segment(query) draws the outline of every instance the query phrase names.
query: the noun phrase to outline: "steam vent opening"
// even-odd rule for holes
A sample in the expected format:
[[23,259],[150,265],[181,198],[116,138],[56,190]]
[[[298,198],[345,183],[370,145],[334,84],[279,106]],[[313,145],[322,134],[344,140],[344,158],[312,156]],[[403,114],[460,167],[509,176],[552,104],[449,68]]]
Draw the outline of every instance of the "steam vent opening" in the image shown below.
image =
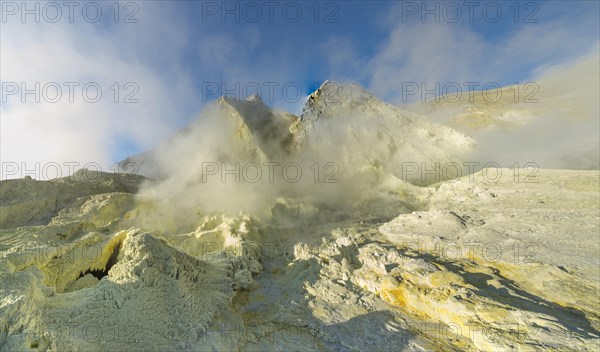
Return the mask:
[[114,246],[113,251],[110,256],[106,264],[104,269],[89,269],[79,275],[78,280],[88,274],[90,274],[99,280],[108,275],[108,273],[113,266],[117,263],[119,254],[121,249],[122,243],[118,243],[120,244]]

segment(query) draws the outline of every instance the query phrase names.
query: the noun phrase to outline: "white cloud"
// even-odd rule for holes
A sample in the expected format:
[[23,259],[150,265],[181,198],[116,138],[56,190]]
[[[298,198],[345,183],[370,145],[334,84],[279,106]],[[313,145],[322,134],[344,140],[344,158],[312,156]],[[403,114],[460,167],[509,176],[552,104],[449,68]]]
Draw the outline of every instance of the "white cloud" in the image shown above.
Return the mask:
[[[336,38],[322,46],[321,51],[326,56],[330,74],[339,77],[341,72],[357,81],[366,82],[369,90],[388,101],[399,104],[403,103],[402,82],[424,83],[426,88],[434,90],[436,81],[442,86],[450,82],[456,82],[462,85],[466,82],[478,82],[482,84],[493,82],[507,83],[506,79],[524,81],[531,70],[538,70],[580,57],[588,52],[590,48],[598,42],[598,32],[597,5],[590,7],[573,5],[568,7],[545,4],[536,15],[539,23],[484,23],[483,27],[464,21],[453,23],[442,20],[436,23],[431,15],[428,21],[422,22],[419,16],[410,16],[411,21],[403,20],[404,4],[398,4],[390,10],[382,22],[390,34],[381,42],[374,42],[374,53],[366,59],[352,49],[357,44],[348,38]],[[338,49],[345,56],[330,53]],[[507,7],[505,16],[514,15]]]
[[[183,41],[176,39],[185,35],[174,28],[155,27],[158,17],[169,22],[168,13],[158,7],[141,5],[138,17],[140,23],[119,23],[106,27],[100,23],[92,24],[82,21],[71,23],[64,20],[57,23],[8,21],[2,24],[2,57],[1,78],[4,88],[15,83],[32,89],[38,81],[40,85],[40,103],[35,103],[35,95],[26,95],[24,104],[19,94],[8,96],[1,110],[1,147],[0,152],[2,163],[11,162],[25,163],[26,168],[32,168],[36,164],[77,162],[83,165],[89,162],[99,163],[106,172],[124,143],[145,149],[175,130],[185,116],[177,116],[192,99],[193,91],[184,71],[175,64],[161,67],[160,54],[175,62],[183,47]],[[100,87],[102,95],[96,103],[90,103],[85,99],[81,88],[88,82]],[[51,103],[55,98],[55,89],[43,90],[47,83],[57,84],[63,93],[57,102]],[[68,83],[64,82],[76,82],[71,100]],[[138,103],[124,103],[127,97],[137,99]],[[90,89],[87,98],[94,98],[96,89]],[[37,171],[32,177],[43,178]]]
[[364,76],[361,69],[365,62],[364,58],[361,58],[355,44],[349,36],[333,36],[328,39],[319,45],[319,51],[323,53],[324,61],[330,69],[328,79],[336,81],[349,81],[354,82],[362,80]]
[[478,35],[472,32],[465,27],[446,23],[419,23],[415,24],[403,24],[395,27],[379,52],[375,54],[366,67],[369,73],[369,87],[377,95],[390,99],[394,102],[400,102],[404,82],[426,83],[426,88],[435,88],[435,82],[459,82],[472,81],[474,77],[485,79],[486,69],[476,68],[476,63],[481,64],[483,53],[487,45]]

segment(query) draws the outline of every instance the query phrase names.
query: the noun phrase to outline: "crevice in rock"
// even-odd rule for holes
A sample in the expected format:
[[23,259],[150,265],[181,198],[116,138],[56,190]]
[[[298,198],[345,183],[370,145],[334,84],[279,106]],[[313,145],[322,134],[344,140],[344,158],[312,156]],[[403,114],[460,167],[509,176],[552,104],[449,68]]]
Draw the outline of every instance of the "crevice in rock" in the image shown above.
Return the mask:
[[104,268],[105,269],[89,269],[79,275],[78,279],[88,274],[90,274],[100,280],[104,277],[108,275],[109,270],[118,262],[118,257],[121,249],[122,243],[118,243],[120,244],[114,246],[113,251],[110,256]]

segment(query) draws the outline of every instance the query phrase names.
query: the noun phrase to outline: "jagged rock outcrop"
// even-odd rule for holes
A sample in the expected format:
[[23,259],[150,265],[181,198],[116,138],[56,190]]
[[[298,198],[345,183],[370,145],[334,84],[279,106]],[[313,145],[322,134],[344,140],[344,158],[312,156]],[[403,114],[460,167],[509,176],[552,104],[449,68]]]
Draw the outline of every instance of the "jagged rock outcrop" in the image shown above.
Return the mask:
[[[434,169],[436,163],[443,164],[460,161],[470,151],[474,144],[473,140],[447,127],[432,123],[423,116],[407,111],[381,101],[357,85],[325,82],[320,88],[309,96],[301,118],[293,127],[294,133],[295,150],[312,155],[325,155],[348,172],[365,167],[379,169],[405,181],[420,184],[432,183],[433,178],[423,180],[421,175],[408,175],[407,164],[411,163],[421,168],[423,163],[429,169]],[[443,177],[437,177],[434,182],[440,181]]]
[[164,177],[180,168],[171,161],[173,155],[187,155],[188,162],[253,161],[300,161],[308,165],[318,161],[322,164],[333,163],[348,175],[362,169],[374,169],[381,173],[389,173],[405,181],[421,184],[432,183],[432,179],[423,181],[419,176],[405,176],[405,163],[426,163],[428,168],[434,168],[436,163],[458,162],[472,148],[474,141],[450,128],[429,122],[425,117],[385,103],[355,84],[342,84],[327,81],[316,91],[309,96],[300,118],[293,115],[272,110],[256,95],[243,101],[223,96],[204,111],[193,124],[152,152],[129,158],[119,163],[124,167],[129,161],[137,164],[139,172],[148,176]]

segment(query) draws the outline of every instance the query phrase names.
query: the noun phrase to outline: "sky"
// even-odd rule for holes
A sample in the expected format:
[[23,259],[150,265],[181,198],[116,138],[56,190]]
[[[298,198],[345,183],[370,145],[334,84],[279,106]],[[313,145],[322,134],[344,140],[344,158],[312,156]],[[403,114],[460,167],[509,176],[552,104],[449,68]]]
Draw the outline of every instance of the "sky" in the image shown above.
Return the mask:
[[0,107],[0,155],[3,179],[33,173],[41,179],[67,175],[72,168],[88,167],[110,172],[116,161],[150,149],[195,119],[201,110],[221,95],[232,95],[241,99],[258,92],[270,107],[300,114],[307,95],[325,80],[358,83],[387,102],[400,105],[419,99],[423,94],[406,97],[406,83],[413,83],[431,89],[453,82],[466,89],[474,82],[479,87],[529,82],[544,73],[599,52],[600,6],[598,1],[487,1],[416,1],[147,1],[27,2],[2,0],[0,28],[0,80],[2,84]]

